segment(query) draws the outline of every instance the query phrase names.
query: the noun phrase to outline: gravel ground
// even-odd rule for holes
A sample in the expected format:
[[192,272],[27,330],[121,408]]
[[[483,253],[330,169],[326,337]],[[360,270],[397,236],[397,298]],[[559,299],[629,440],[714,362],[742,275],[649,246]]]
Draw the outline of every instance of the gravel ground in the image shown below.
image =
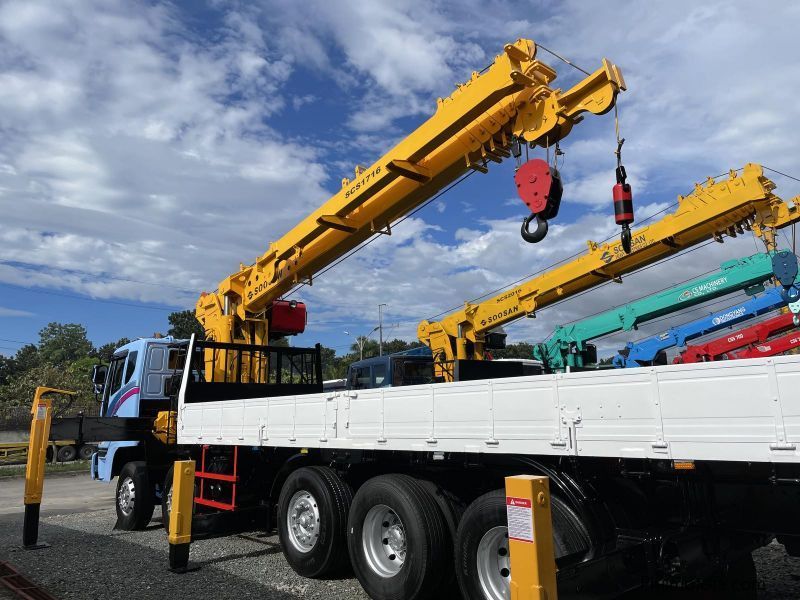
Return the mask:
[[112,531],[116,518],[114,509],[74,514],[51,515],[41,519],[39,540],[49,543],[52,547],[36,551],[20,550],[21,515],[0,517],[0,560],[6,560],[57,597],[64,600],[121,599],[187,599],[242,600],[248,598],[283,600],[291,598],[366,599],[356,579],[309,580],[296,575],[285,563],[276,537],[257,533],[193,542],[191,548],[191,564],[200,568],[196,571],[180,575],[168,572],[168,546],[163,528],[155,522],[144,532]]
[[[366,598],[356,579],[308,580],[294,574],[284,560],[276,537],[257,533],[193,542],[191,549],[191,562],[198,570],[180,576],[167,571],[167,545],[163,529],[155,522],[144,532],[113,531],[115,516],[113,509],[69,514],[51,514],[41,519],[40,540],[51,544],[51,548],[35,551],[20,550],[21,515],[0,516],[0,559],[9,561],[30,578],[62,600],[121,599],[187,599],[242,600],[252,598],[279,600],[303,597],[345,600]],[[759,598],[768,600],[800,598],[800,559],[788,557],[782,546],[775,543],[755,553],[759,579]]]

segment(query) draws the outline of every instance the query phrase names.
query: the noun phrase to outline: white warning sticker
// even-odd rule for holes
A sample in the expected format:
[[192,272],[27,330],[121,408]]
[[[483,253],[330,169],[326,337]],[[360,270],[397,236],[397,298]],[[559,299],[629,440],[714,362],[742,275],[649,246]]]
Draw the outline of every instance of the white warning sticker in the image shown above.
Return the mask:
[[506,497],[507,512],[508,532],[509,539],[512,539],[525,542],[533,542],[532,502],[530,499],[514,497]]
[[36,420],[45,420],[46,418],[46,406],[39,405],[37,408]]

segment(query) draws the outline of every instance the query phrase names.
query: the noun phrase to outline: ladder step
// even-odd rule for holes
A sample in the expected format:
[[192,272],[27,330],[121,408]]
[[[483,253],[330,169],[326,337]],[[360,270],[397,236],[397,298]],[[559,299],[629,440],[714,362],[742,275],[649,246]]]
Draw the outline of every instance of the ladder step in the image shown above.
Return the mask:
[[195,477],[198,479],[216,480],[221,481],[233,483],[237,483],[239,480],[238,476],[234,475],[230,475],[218,473],[208,472],[201,472],[195,472]]
[[231,503],[221,502],[203,498],[196,497],[194,500],[195,503],[201,505],[216,508],[222,510],[234,511],[236,508],[235,504]]

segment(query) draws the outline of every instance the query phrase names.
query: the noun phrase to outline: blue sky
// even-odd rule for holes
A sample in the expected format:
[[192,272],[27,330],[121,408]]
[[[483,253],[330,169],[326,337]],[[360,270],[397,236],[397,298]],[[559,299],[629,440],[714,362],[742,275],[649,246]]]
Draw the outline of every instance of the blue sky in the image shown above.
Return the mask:
[[[264,251],[268,244],[332,194],[357,163],[369,164],[431,114],[436,100],[490,62],[505,42],[528,36],[593,71],[605,55],[623,68],[629,89],[619,100],[626,158],[640,219],[661,209],[705,178],[754,161],[796,175],[799,67],[794,59],[799,7],[791,3],[767,2],[755,13],[744,3],[508,2],[431,2],[422,10],[411,1],[375,2],[283,2],[9,2],[0,4],[0,354],[11,354],[50,321],[83,323],[95,344],[166,330],[169,311],[193,307],[197,295]],[[320,342],[344,352],[350,342],[343,332],[366,333],[376,324],[378,303],[387,303],[388,335],[413,339],[417,322],[549,265],[614,232],[610,195],[613,178],[613,119],[589,116],[563,143],[565,192],[561,212],[545,242],[534,247],[519,241],[519,223],[526,211],[515,195],[511,162],[468,180],[298,294],[309,303],[309,328],[295,344]],[[555,326],[708,271],[724,260],[756,251],[752,239],[707,248],[550,310],[507,329],[511,340],[541,341]],[[546,54],[539,55],[559,72],[558,85],[567,88],[581,75]],[[775,176],[779,194],[787,198],[800,192],[797,183]],[[621,346],[631,333],[606,339],[607,347]]]

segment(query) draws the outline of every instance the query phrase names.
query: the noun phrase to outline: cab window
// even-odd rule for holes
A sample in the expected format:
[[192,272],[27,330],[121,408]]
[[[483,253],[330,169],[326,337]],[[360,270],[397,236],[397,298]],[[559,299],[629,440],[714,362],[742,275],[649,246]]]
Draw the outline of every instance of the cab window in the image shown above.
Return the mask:
[[373,383],[373,387],[381,387],[389,385],[386,375],[386,364],[375,364],[372,368]]
[[371,387],[370,366],[365,366],[363,367],[357,367],[353,368],[351,376],[351,383],[352,389],[366,389]]
[[126,362],[124,379],[124,383],[127,384],[131,379],[135,370],[138,351],[129,352]]
[[113,394],[119,390],[122,384],[123,375],[126,358],[125,356],[112,359],[111,368],[111,373],[109,379],[110,384],[109,389],[109,395]]
[[185,354],[179,352],[179,348],[170,348],[168,356],[168,369],[173,371],[178,370],[182,370],[184,366],[185,360]]
[[433,363],[425,361],[409,361],[403,363],[403,368],[402,385],[413,385],[428,384],[433,381]]

